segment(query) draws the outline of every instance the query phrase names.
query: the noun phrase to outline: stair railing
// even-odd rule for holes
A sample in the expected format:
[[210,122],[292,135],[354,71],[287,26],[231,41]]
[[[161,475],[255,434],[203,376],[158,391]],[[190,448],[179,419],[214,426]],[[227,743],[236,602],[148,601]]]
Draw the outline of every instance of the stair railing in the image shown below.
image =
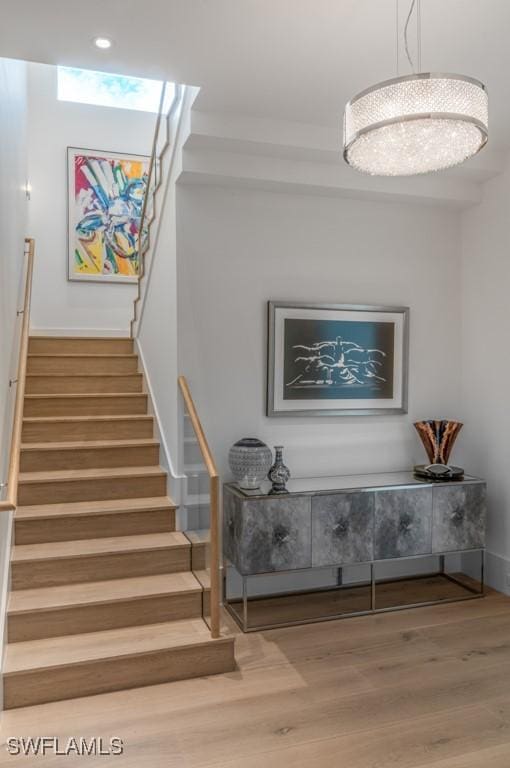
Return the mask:
[[[162,166],[164,157],[170,145],[170,121],[175,107],[182,95],[182,87],[175,84],[175,95],[171,105],[167,106],[167,85],[166,80],[162,86],[159,106],[157,114],[144,196],[138,233],[138,248],[139,270],[137,285],[137,294],[134,301],[132,318],[130,322],[130,337],[135,338],[135,325],[140,318],[140,302],[143,296],[142,283],[146,274],[146,257],[151,247],[151,230],[157,216],[156,204],[159,190],[162,186]],[[160,148],[160,141],[163,135],[163,143]]]
[[199,448],[209,479],[210,511],[210,621],[211,638],[216,638],[220,637],[220,557],[219,534],[219,476],[216,465],[195,406],[187,380],[184,376],[179,376],[178,383],[184,402]]
[[16,394],[12,428],[11,437],[9,467],[6,485],[7,489],[6,499],[0,502],[0,511],[13,511],[17,505],[17,492],[20,462],[20,452],[24,401],[29,335],[31,296],[35,243],[34,239],[25,238],[25,252],[27,256],[24,302],[23,308],[17,312],[22,315],[22,324],[17,372],[17,377],[9,382],[10,387],[16,385]]

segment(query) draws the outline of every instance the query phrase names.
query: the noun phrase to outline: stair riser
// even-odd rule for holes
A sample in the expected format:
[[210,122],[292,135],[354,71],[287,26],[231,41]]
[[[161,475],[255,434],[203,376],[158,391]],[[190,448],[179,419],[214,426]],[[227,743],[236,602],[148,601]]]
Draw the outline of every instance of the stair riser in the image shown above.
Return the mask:
[[[142,394],[134,394],[118,398],[112,397],[105,398],[99,395],[95,397],[85,397],[61,398],[57,397],[53,398],[34,397],[25,399],[24,410],[24,417],[64,416],[105,415],[134,415],[147,413],[147,396]],[[60,440],[65,439],[60,436]]]
[[15,590],[73,584],[93,581],[135,577],[187,571],[190,567],[190,548],[147,550],[137,552],[77,557],[39,561],[15,562],[11,563],[11,588]]
[[201,617],[202,608],[202,597],[200,592],[182,594],[172,594],[110,602],[99,605],[73,606],[57,609],[44,609],[8,615],[8,642],[14,642],[98,631],[123,627],[145,625],[175,620]]
[[60,357],[56,356],[40,357],[28,356],[27,361],[27,374],[67,374],[72,375],[89,374],[100,374],[105,375],[109,374],[136,373],[138,362],[136,356],[128,357]]
[[153,445],[149,446],[142,446],[68,449],[22,450],[20,462],[21,472],[44,471],[96,468],[112,468],[126,466],[147,466],[159,464],[159,445]]
[[164,532],[175,530],[175,510],[156,510],[87,516],[61,516],[57,518],[51,518],[27,520],[15,520],[15,541],[17,545],[111,537]]
[[66,422],[44,422],[46,423],[24,421],[22,432],[22,443],[39,442],[58,442],[78,440],[140,439],[153,437],[154,429],[152,417],[148,416],[144,419],[126,420],[119,419],[113,420]]
[[133,340],[126,338],[120,338],[116,339],[106,338],[86,339],[88,338],[57,338],[31,337],[29,341],[29,354],[129,354],[133,353]]
[[34,483],[28,483],[20,482],[18,490],[18,505],[27,506],[35,504],[43,504],[88,501],[96,501],[112,499],[138,498],[162,496],[166,494],[166,476],[163,474],[139,477],[134,477],[83,479]]
[[25,394],[73,394],[78,393],[85,394],[108,393],[129,393],[142,392],[143,379],[141,374],[132,374],[120,376],[113,375],[109,376],[102,376],[98,375],[92,376],[54,376],[42,374],[27,376]]
[[132,688],[233,671],[235,667],[233,644],[230,640],[165,650],[121,658],[95,661],[46,670],[11,674],[4,677],[4,707],[8,709]]
[[204,544],[192,544],[191,563],[192,571],[199,571],[204,570],[209,567],[209,562],[210,558],[209,553],[209,544],[204,543]]

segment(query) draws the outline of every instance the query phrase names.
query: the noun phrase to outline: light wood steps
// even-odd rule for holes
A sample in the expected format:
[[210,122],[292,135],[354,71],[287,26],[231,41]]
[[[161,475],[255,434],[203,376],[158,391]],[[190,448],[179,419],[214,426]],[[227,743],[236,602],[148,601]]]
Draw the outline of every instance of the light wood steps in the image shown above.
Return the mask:
[[134,354],[75,354],[67,353],[65,354],[29,354],[27,358],[27,374],[34,374],[103,374],[138,373],[138,357]]
[[114,440],[37,443],[23,443],[21,447],[20,472],[31,472],[102,467],[143,466],[158,464],[159,460],[159,443],[151,437],[137,440]]
[[178,573],[109,580],[11,591],[8,608],[8,643],[68,635],[72,635],[130,626],[138,626],[176,620],[202,617],[202,588],[191,572]]
[[19,477],[18,494],[18,502],[21,506],[80,501],[95,501],[107,499],[120,499],[128,497],[166,496],[166,474],[160,466],[141,467],[122,467],[106,469],[63,470],[55,471],[21,473]]
[[32,336],[29,340],[29,354],[70,354],[79,352],[83,354],[103,354],[107,353],[118,354],[129,354],[133,353],[133,340],[129,338],[91,337],[76,337]]
[[161,497],[52,504],[21,507],[16,508],[14,520],[14,541],[16,545],[31,544],[56,541],[80,540],[85,539],[173,531],[175,527],[175,505],[169,497]]
[[[28,369],[24,406],[17,508],[14,515],[14,543],[11,556],[11,585],[7,613],[7,646],[3,679],[5,707],[10,708],[233,670],[233,637],[213,641],[203,619],[209,598],[207,574],[191,571],[192,542],[182,533],[175,531],[176,506],[167,493],[167,474],[159,465],[159,443],[154,437],[154,419],[148,412],[148,400],[131,339],[32,337],[29,342]],[[197,567],[203,563],[204,544],[196,541]]]
[[15,545],[11,555],[11,586],[15,590],[74,583],[170,573],[190,570],[191,558],[191,546],[187,538],[181,532],[162,532],[130,536],[22,545]]
[[147,395],[143,393],[104,393],[100,394],[55,394],[25,395],[24,417],[49,416],[71,416],[88,415],[92,416],[105,415],[120,415],[147,414]]
[[191,567],[194,572],[198,571],[202,571],[208,567],[210,540],[210,529],[201,529],[197,530],[186,531],[185,534],[190,543],[192,548],[191,561]]
[[143,382],[143,377],[141,373],[105,374],[87,374],[83,373],[70,375],[66,374],[43,374],[39,373],[26,376],[25,394],[79,394],[116,393],[131,393],[142,392]]
[[145,626],[116,629],[78,635],[16,643],[9,645],[5,659],[4,688],[4,705],[6,709],[75,697],[100,693],[230,671],[234,667],[233,646],[230,637],[212,641],[202,619],[175,621]]
[[210,594],[211,590],[210,575],[210,570],[192,570],[195,576],[200,584],[202,588],[203,614],[205,616],[210,617]]
[[78,440],[139,439],[152,438],[154,429],[153,417],[145,414],[117,415],[80,416],[44,416],[23,418],[22,439],[23,443],[35,442],[66,441]]

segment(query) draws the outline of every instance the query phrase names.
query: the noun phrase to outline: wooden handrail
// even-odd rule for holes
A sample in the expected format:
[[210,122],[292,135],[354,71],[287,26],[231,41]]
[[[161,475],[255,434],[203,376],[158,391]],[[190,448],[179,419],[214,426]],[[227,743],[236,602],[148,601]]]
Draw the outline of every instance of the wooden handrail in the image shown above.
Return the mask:
[[17,386],[10,449],[10,457],[7,484],[7,499],[0,502],[0,511],[15,510],[17,503],[17,493],[20,459],[20,452],[26,373],[29,333],[31,296],[35,241],[31,238],[26,238],[25,243],[27,247],[27,265],[25,287],[25,293],[23,309],[23,316],[17,374]]
[[[160,96],[160,101],[155,126],[147,177],[138,233],[138,254],[139,270],[137,284],[137,294],[133,304],[133,316],[130,322],[130,335],[133,339],[133,330],[137,315],[137,305],[141,297],[141,280],[143,279],[145,271],[145,256],[143,234],[147,213],[148,198],[151,193],[151,183],[154,170],[156,166],[156,160],[161,122],[165,106],[165,101],[167,84],[166,79],[163,83]],[[150,233],[146,234],[149,238]]]
[[197,438],[203,459],[210,477],[219,477],[217,469],[200,420],[195,406],[187,380],[185,376],[179,376],[178,381],[181,392]]
[[211,634],[212,638],[218,638],[220,634],[220,581],[219,528],[219,477],[214,459],[207,440],[191,394],[187,379],[183,376],[179,376],[178,382],[186,408],[196,436],[201,454],[209,476],[210,494],[210,594]]

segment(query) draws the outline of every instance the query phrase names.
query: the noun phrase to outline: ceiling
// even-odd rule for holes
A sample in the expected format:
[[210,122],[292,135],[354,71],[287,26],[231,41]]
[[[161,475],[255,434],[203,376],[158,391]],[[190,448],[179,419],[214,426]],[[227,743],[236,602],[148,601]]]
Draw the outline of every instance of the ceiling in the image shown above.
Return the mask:
[[[87,0],[83,3],[69,0],[0,0],[0,55],[48,63],[73,65],[120,73],[166,79],[201,86],[200,109],[330,125],[338,123],[346,100],[368,85],[395,75],[395,0],[143,0]],[[498,149],[510,148],[509,47],[510,0],[422,0],[423,70],[459,72],[480,78],[489,87],[491,145]],[[100,51],[91,44],[96,35],[112,37],[114,45],[109,51]],[[400,24],[402,28],[410,0],[400,0]],[[401,74],[409,70],[404,67],[401,50]]]

